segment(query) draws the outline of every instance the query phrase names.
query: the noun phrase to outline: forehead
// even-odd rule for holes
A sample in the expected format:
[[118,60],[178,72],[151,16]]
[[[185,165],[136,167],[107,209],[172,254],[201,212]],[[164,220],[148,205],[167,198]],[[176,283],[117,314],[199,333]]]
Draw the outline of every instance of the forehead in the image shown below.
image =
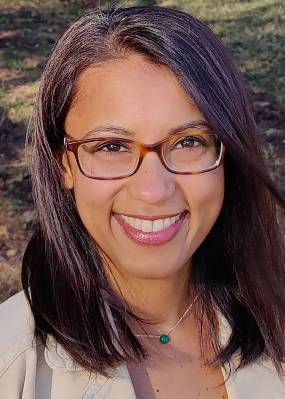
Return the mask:
[[76,139],[80,138],[87,132],[101,125],[112,124],[119,125],[130,131],[134,132],[140,138],[151,142],[163,138],[164,133],[173,127],[194,120],[204,120],[203,116],[194,103],[181,86],[173,72],[163,65],[154,64],[137,54],[132,54],[126,58],[107,62],[98,66],[92,66],[86,69],[79,77],[77,84],[77,93],[66,119],[65,130]]

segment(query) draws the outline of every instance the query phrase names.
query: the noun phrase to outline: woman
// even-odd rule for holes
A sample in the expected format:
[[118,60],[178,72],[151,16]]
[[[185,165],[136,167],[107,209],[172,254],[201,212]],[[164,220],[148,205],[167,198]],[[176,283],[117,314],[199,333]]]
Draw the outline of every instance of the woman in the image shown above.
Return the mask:
[[23,262],[22,282],[30,309],[21,292],[2,305],[0,396],[7,398],[145,398],[212,398],[285,398],[284,368],[284,247],[276,215],[277,204],[284,210],[285,203],[269,176],[257,142],[256,129],[240,79],[224,48],[208,27],[185,13],[157,7],[133,7],[106,11],[92,11],[75,22],[57,43],[45,69],[36,105],[32,138],[32,180],[38,220],[34,234],[26,250]]

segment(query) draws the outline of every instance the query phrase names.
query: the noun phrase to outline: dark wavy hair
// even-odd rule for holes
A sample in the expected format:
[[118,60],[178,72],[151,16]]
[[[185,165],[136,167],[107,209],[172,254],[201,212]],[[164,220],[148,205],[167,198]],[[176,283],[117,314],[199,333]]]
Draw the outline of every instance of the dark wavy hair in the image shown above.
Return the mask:
[[[285,210],[285,201],[269,176],[257,138],[256,127],[241,79],[222,43],[204,23],[181,11],[153,6],[134,7],[91,11],[72,24],[55,46],[44,71],[36,103],[31,136],[31,171],[34,197],[38,218],[34,233],[25,251],[22,272],[22,283],[35,319],[35,335],[45,343],[48,334],[52,335],[66,350],[76,362],[88,370],[105,374],[109,367],[113,368],[130,357],[141,360],[148,354],[132,333],[116,303],[116,298],[104,271],[105,264],[98,247],[84,226],[78,214],[72,193],[64,186],[62,162],[65,117],[77,91],[76,82],[81,72],[92,64],[100,65],[106,61],[126,57],[129,52],[138,52],[152,63],[165,65],[172,70],[188,95],[192,98],[213,130],[225,144],[225,195],[222,210],[214,226],[192,258],[190,282],[199,292],[203,315],[207,318],[216,351],[215,361],[223,367],[237,351],[240,355],[239,367],[243,367],[263,356],[269,357],[280,375],[284,372],[285,349],[284,345],[285,275],[284,242],[277,218],[277,209]],[[217,308],[225,317],[233,330],[227,344],[223,347],[219,340],[219,331],[214,319]],[[124,345],[116,342],[112,325],[105,306],[106,300],[110,303],[111,313],[123,337]],[[203,330],[201,321],[200,337],[203,350]]]

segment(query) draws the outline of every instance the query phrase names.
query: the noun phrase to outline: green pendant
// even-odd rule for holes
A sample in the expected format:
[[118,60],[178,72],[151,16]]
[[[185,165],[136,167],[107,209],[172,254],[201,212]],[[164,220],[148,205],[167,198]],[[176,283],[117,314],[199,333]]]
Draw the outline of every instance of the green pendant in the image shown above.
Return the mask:
[[163,334],[160,336],[160,340],[161,344],[168,344],[170,340],[170,337],[168,335],[164,334]]

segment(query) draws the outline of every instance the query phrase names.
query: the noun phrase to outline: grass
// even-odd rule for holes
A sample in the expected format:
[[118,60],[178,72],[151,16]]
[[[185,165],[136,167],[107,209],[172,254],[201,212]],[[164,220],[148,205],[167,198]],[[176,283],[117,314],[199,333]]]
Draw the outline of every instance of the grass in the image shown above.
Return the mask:
[[7,9],[24,7],[45,8],[49,9],[51,8],[55,8],[60,9],[58,8],[63,8],[63,3],[59,0],[0,0],[0,8],[4,9],[7,8]]
[[0,262],[0,277],[1,275],[0,284],[0,303],[7,299],[12,295],[19,291],[21,287],[20,280],[20,272],[19,268],[11,268],[11,267],[8,263]]
[[[156,3],[163,6],[171,7],[185,11],[206,22],[223,41],[229,49],[236,63],[251,86],[260,90],[265,91],[273,95],[281,104],[285,104],[285,36],[284,32],[285,20],[285,4],[284,0],[252,0],[248,1],[244,0],[237,1],[231,0],[217,0],[214,2],[211,0],[162,0]],[[142,2],[134,1],[123,2],[129,4],[139,4]]]
[[281,0],[224,1],[220,0],[214,2],[210,0],[195,1],[179,0],[164,0],[161,4],[182,9],[207,22],[229,48],[235,61],[251,85],[261,90],[269,92],[281,103],[285,104],[285,76],[284,72],[285,64],[285,37],[284,33],[285,17],[285,2]]
[[[126,5],[145,4],[154,4],[181,9],[192,14],[208,23],[229,48],[236,62],[250,84],[256,88],[270,93],[281,103],[285,104],[285,76],[284,72],[285,64],[285,35],[282,27],[285,23],[285,2],[281,0],[270,0],[232,1],[218,0],[214,2],[210,0],[156,0],[147,0],[141,1],[128,0],[121,2],[112,2],[116,4]],[[35,73],[41,67],[42,57],[46,57],[51,47],[53,39],[49,33],[49,29],[54,29],[51,20],[46,30],[41,29],[37,32],[38,24],[31,28],[36,30],[29,33],[38,38],[38,45],[41,49],[41,56],[38,63],[35,58],[29,66],[27,51],[14,47],[4,49],[0,54],[0,63],[10,70],[21,72],[27,75]],[[81,15],[85,10],[84,6],[77,4],[71,4],[65,9],[61,0],[0,0],[0,9],[10,10],[21,7],[32,7],[36,11],[39,7],[43,12],[48,10],[75,16]],[[30,23],[33,23],[33,17],[26,15],[19,27],[28,30]],[[1,17],[2,25],[14,29],[10,20],[8,26],[4,13]],[[103,0],[100,4],[105,4]]]
[[12,48],[13,49],[9,48],[8,49],[4,49],[2,53],[2,64],[5,68],[13,70],[20,71],[26,73],[33,72],[39,65],[39,61],[36,59],[31,58],[30,54],[25,51],[19,51],[18,49]]

